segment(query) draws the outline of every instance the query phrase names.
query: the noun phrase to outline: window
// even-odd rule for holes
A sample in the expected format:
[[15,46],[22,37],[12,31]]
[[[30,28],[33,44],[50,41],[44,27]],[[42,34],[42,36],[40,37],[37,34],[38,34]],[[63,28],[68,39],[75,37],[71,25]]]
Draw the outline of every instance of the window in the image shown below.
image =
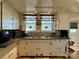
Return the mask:
[[41,16],[41,30],[44,31],[52,31],[52,20],[51,16]]
[[29,31],[33,32],[31,31],[36,31],[37,28],[38,30],[37,31],[50,32],[54,29],[55,29],[55,24],[56,24],[53,20],[53,15],[37,15],[39,14],[31,15],[32,14],[24,16],[25,18],[24,17],[25,21],[25,26],[26,32],[31,32]]
[[34,16],[26,16],[25,25],[26,23],[26,31],[36,31],[36,17]]
[[3,23],[3,29],[15,29],[15,21],[11,19],[6,19],[8,20],[4,20]]
[[78,23],[74,22],[72,23],[70,23],[70,32],[72,33],[76,33],[76,32],[78,28]]

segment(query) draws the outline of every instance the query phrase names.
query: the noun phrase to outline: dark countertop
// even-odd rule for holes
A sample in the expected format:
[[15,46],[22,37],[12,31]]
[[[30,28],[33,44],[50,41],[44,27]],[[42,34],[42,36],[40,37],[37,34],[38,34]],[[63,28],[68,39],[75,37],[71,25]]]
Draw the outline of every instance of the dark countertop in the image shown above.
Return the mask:
[[18,37],[17,39],[11,39],[7,42],[6,43],[0,44],[0,48],[5,48],[13,43],[16,43],[14,42],[18,41]]
[[44,37],[38,37],[40,38],[36,37],[22,37],[22,38],[10,39],[7,43],[1,44],[0,43],[0,48],[5,48],[6,47],[19,40],[68,40],[72,38],[67,37],[46,37],[48,38]]
[[34,38],[30,37],[24,37],[20,39],[29,40],[56,40],[54,39],[61,40],[68,40],[72,38],[66,37],[49,37],[45,38],[47,37],[43,37],[37,38],[39,37],[32,37]]

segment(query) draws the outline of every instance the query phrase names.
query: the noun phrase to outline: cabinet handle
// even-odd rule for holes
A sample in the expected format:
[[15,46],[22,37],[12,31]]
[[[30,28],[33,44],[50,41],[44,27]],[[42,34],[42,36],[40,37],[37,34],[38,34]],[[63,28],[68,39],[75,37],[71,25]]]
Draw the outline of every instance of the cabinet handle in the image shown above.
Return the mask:
[[28,55],[27,51],[25,54]]
[[38,50],[40,50],[40,48],[35,48]]
[[26,44],[27,46],[27,41]]
[[26,49],[26,47],[23,48]]
[[65,46],[65,54],[67,50],[67,46]]
[[41,50],[40,47],[39,50]]

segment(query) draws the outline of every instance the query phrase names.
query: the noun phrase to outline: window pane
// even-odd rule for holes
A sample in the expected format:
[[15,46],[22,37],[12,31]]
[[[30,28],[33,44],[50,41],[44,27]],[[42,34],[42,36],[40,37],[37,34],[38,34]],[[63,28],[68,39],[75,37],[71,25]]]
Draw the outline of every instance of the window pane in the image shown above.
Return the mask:
[[71,23],[70,24],[70,33],[76,33],[78,28],[78,23],[77,22],[73,22]]
[[30,23],[36,23],[36,21],[32,21],[29,20],[25,22],[29,24]]
[[42,27],[42,31],[52,31],[52,20],[51,16],[43,16],[41,17],[41,21],[42,25],[41,23]]
[[78,23],[70,23],[70,28],[73,29],[77,29],[78,27]]
[[15,29],[13,27],[14,25],[13,20],[9,19],[5,20],[3,22],[3,29]]
[[36,25],[34,24],[26,24],[26,31],[35,31],[36,29]]
[[52,25],[50,24],[42,24],[42,31],[52,31]]
[[51,16],[42,16],[41,18],[44,20],[51,20]]
[[72,33],[76,33],[77,31],[77,29],[70,29],[71,34]]
[[42,21],[42,23],[47,24],[53,23],[50,21]]
[[26,26],[26,31],[35,31],[36,29],[36,20],[35,16],[26,16],[26,22],[25,20]]

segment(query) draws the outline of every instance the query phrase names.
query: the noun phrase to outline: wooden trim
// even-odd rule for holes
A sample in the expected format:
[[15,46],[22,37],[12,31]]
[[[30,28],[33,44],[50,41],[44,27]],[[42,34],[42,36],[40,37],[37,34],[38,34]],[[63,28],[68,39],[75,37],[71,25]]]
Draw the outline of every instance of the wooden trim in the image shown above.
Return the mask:
[[20,58],[67,58],[64,56],[19,56],[21,57],[17,57]]
[[2,19],[3,17],[2,18],[3,6],[2,7],[3,3],[1,2],[1,30],[2,28]]
[[22,14],[25,16],[55,16],[55,14]]

